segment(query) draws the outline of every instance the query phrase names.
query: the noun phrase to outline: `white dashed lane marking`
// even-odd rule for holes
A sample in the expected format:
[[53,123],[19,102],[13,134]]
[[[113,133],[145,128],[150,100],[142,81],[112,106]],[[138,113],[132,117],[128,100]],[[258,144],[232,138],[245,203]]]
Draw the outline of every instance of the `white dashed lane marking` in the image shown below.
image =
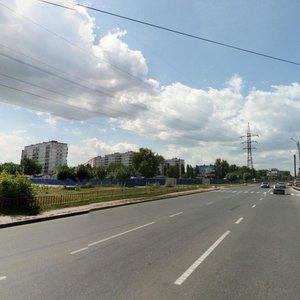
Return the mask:
[[226,231],[223,235],[216,240],[203,254],[177,279],[174,283],[176,285],[181,285],[195,270],[213,251],[226,237],[230,232],[231,231]]
[[235,224],[239,224],[243,219],[243,217],[240,217],[235,223]]

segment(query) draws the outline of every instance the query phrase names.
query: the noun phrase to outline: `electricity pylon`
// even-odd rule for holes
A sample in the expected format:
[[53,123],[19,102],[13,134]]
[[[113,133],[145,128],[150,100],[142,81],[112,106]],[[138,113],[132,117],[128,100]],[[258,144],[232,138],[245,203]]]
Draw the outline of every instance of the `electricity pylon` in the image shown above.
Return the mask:
[[239,137],[242,138],[246,138],[246,141],[242,142],[243,144],[247,143],[247,147],[242,149],[246,150],[247,148],[247,167],[253,169],[253,165],[252,150],[253,149],[255,150],[256,148],[252,146],[252,143],[257,143],[257,141],[253,141],[252,138],[254,136],[259,136],[256,134],[251,134],[250,127],[249,122],[248,125],[247,134],[243,136]]

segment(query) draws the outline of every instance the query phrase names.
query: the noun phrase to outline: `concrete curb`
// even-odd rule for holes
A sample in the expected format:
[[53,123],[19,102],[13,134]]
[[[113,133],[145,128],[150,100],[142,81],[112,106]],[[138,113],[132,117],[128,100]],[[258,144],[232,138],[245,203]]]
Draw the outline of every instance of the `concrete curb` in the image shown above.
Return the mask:
[[[124,206],[153,201],[161,200],[169,198],[173,198],[188,195],[213,191],[221,188],[213,188],[206,190],[201,190],[187,191],[170,194],[163,195],[140,199],[133,199],[135,200],[126,199],[100,203],[94,203],[101,206],[96,207],[92,207],[86,208],[82,207],[82,210],[70,212],[47,216],[39,216],[29,219],[28,216],[23,217],[27,219],[22,220],[18,220],[14,222],[9,222],[0,224],[0,229],[22,225],[47,221],[57,219],[75,216],[80,215],[87,214],[91,212],[101,210],[114,208]],[[67,209],[72,209],[71,207]]]

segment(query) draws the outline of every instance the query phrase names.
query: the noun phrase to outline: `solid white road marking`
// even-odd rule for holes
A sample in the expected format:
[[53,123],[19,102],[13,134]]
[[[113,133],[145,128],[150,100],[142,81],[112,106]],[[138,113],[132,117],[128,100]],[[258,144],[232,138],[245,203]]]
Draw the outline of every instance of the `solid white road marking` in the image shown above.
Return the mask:
[[171,218],[182,214],[184,212],[180,212],[169,216]]
[[134,228],[118,234],[114,235],[111,236],[95,242],[88,244],[88,247],[104,242],[109,240],[123,235],[139,229],[143,228],[147,226],[149,226],[155,223],[156,222],[150,222],[152,223],[148,223],[144,225]]
[[195,270],[213,251],[226,237],[230,232],[231,231],[226,231],[223,235],[216,240],[214,244],[210,246],[211,247],[207,249],[188,269],[173,283],[176,285],[181,285]]
[[0,281],[6,279],[8,277],[4,276],[1,276],[0,279]]
[[70,254],[75,254],[83,251],[88,249],[88,247],[86,247],[70,252]]
[[241,217],[234,223],[239,224],[243,219],[243,217]]
[[256,204],[255,204],[251,207],[254,208],[256,207]]

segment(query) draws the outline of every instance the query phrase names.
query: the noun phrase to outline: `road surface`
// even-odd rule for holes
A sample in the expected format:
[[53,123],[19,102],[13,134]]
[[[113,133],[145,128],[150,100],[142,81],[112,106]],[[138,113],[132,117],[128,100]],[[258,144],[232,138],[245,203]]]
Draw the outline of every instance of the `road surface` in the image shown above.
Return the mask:
[[289,188],[289,195],[273,195],[269,189],[262,189],[258,186],[243,186],[202,193],[98,211],[85,215],[8,228],[0,229],[0,299],[8,299],[150,299],[279,299],[300,300],[300,193]]

